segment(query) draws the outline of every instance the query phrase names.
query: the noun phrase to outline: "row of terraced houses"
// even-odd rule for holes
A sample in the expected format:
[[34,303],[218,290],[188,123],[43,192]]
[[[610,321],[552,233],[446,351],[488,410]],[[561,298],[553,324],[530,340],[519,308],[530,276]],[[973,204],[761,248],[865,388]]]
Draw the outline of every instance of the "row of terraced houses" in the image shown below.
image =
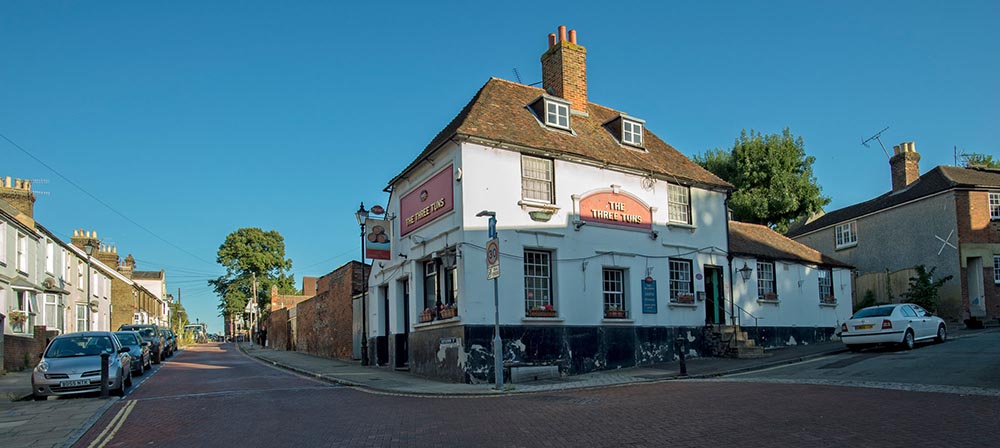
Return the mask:
[[164,324],[169,322],[171,296],[167,292],[164,271],[137,271],[131,254],[121,260],[115,246],[102,244],[96,232],[74,228],[68,242],[34,219],[35,197],[30,180],[6,177],[0,180],[0,325],[3,329],[1,353],[3,370],[19,370],[34,365],[50,339],[58,334],[81,331],[109,331],[129,323],[151,323]]
[[[950,320],[1000,318],[1000,171],[939,166],[921,176],[914,143],[901,144],[889,162],[892,190],[872,200],[813,218],[783,236],[763,226],[732,221],[726,204],[734,187],[691,161],[651,130],[671,127],[592,102],[588,94],[586,51],[574,32],[560,26],[541,56],[541,88],[495,78],[488,80],[457,115],[384,188],[389,195],[384,212],[365,221],[372,265],[353,262],[308,284],[301,296],[274,299],[266,333],[271,347],[362,360],[370,364],[458,382],[490,382],[494,376],[494,319],[499,319],[503,365],[509,375],[530,371],[533,377],[577,374],[597,370],[674,361],[682,350],[691,356],[759,356],[762,349],[832,340],[858,300],[857,277],[862,274],[902,270],[921,263],[956,278],[943,289],[940,311]],[[489,227],[490,216],[496,220],[495,239]]]

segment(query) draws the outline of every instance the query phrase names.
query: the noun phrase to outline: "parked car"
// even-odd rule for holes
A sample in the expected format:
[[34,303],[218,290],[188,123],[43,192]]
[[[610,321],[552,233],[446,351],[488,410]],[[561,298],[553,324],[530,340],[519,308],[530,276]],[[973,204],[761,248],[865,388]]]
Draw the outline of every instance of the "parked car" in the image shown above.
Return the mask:
[[108,387],[114,395],[123,396],[132,383],[129,347],[123,347],[113,332],[95,331],[65,334],[55,337],[41,355],[41,360],[32,373],[32,391],[34,399],[42,400],[49,396],[67,395],[101,391],[101,353],[110,353],[108,369]]
[[841,339],[851,351],[858,351],[868,346],[882,344],[900,344],[906,349],[912,349],[917,341],[934,340],[944,342],[947,338],[947,327],[943,320],[913,303],[871,306],[860,310],[841,325]]
[[174,352],[173,345],[170,338],[170,334],[168,330],[164,328],[160,328],[160,333],[164,341],[164,357],[166,358],[172,356]]
[[133,372],[140,376],[144,374],[147,369],[151,368],[151,359],[149,347],[151,343],[143,340],[137,331],[120,331],[114,333],[122,345],[129,348],[129,354],[131,358],[130,364]]
[[178,350],[178,340],[175,333],[170,329],[165,329],[168,336],[168,347],[169,345],[171,355]]
[[134,324],[130,325],[124,325],[120,326],[119,331],[137,331],[144,340],[150,342],[149,350],[154,364],[159,364],[165,357],[166,344],[158,326],[154,324]]

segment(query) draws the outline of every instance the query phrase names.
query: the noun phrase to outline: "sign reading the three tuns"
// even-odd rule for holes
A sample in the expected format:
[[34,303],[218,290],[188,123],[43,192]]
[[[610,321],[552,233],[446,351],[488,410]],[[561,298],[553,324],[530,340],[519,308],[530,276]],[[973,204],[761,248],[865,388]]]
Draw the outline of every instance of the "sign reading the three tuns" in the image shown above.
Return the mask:
[[493,238],[488,241],[486,248],[487,276],[488,281],[498,278],[500,274],[499,257],[500,259],[499,243],[497,238]]

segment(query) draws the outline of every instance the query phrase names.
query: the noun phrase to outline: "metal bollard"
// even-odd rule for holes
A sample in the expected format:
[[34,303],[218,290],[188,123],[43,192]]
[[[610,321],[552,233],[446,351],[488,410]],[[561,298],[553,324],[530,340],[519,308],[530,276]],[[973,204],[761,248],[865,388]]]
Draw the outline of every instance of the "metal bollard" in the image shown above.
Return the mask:
[[686,339],[682,337],[677,337],[675,340],[675,348],[679,356],[679,362],[680,376],[687,376],[687,368],[686,364],[685,353],[683,349],[683,345]]
[[109,374],[109,362],[110,354],[106,352],[100,354],[101,360],[101,364],[100,379],[101,383],[100,398],[108,398],[109,396],[108,380]]

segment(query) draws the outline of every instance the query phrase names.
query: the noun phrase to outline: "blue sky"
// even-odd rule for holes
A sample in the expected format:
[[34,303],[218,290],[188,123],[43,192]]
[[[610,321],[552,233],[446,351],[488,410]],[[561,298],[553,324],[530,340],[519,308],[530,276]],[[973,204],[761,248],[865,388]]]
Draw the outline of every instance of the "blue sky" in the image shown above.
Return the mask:
[[284,237],[297,282],[304,275],[321,275],[359,256],[360,246],[354,214],[359,202],[385,204],[384,187],[492,76],[513,80],[515,67],[525,83],[537,83],[547,35],[562,24],[578,31],[578,42],[588,48],[589,100],[645,119],[649,129],[689,156],[713,147],[730,147],[742,128],[776,133],[786,126],[803,139],[832,210],[879,195],[890,188],[887,158],[878,147],[864,148],[859,142],[887,126],[885,145],[915,140],[922,171],[953,162],[953,148],[998,155],[995,131],[1000,120],[1000,3],[993,1],[691,2],[619,3],[577,1],[546,5],[538,2],[351,2],[349,9],[336,2],[96,2],[4,1],[0,8],[0,132],[129,219],[123,218],[10,144],[0,139],[0,175],[50,181],[37,184],[36,219],[67,240],[75,227],[96,230],[124,254],[133,253],[141,270],[166,269],[170,291],[180,290],[188,313],[220,331],[216,299],[205,282],[223,272],[213,260],[227,233],[244,226],[278,230]]

